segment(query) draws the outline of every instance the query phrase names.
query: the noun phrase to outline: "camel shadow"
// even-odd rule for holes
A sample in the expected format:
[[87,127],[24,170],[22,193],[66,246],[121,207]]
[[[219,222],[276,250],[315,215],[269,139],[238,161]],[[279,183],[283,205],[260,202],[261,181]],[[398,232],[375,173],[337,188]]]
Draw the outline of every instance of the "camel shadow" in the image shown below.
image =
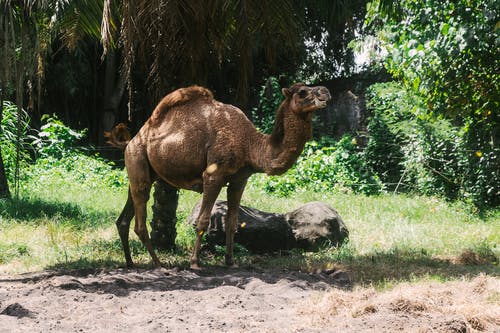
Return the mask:
[[[277,256],[261,257],[263,263],[237,268],[230,268],[223,266],[207,265],[200,271],[191,270],[180,264],[169,268],[151,269],[144,265],[137,269],[114,268],[123,265],[123,261],[107,260],[79,260],[53,266],[42,272],[31,273],[0,279],[0,283],[18,282],[25,283],[43,283],[62,290],[73,290],[87,293],[110,294],[119,297],[124,297],[134,292],[141,291],[163,292],[179,290],[204,291],[224,286],[230,286],[242,289],[264,289],[270,285],[277,285],[284,288],[298,288],[304,290],[326,290],[333,288],[352,289],[354,285],[386,286],[395,283],[420,279],[446,281],[451,279],[470,278],[484,274],[499,277],[500,271],[496,261],[479,264],[466,264],[443,258],[435,257],[424,252],[412,251],[389,251],[369,255],[355,256],[336,262],[330,262],[337,268],[328,270],[319,269],[312,273],[303,272],[298,269],[273,264],[273,260],[280,260]],[[295,262],[296,267],[305,267],[306,256],[297,254],[287,258],[288,262]],[[73,266],[77,269],[67,269]]]
[[325,273],[311,274],[301,272],[285,271],[256,270],[245,268],[230,268],[218,266],[211,266],[199,271],[174,268],[146,269],[142,268],[138,269],[83,269],[68,271],[62,271],[48,270],[36,273],[28,273],[10,278],[0,279],[0,283],[11,283],[15,282],[35,284],[41,283],[64,290],[73,290],[87,293],[110,294],[119,297],[127,297],[131,292],[144,291],[162,292],[180,290],[200,291],[212,289],[224,286],[231,286],[241,289],[254,289],[264,288],[268,285],[278,284],[284,288],[297,288],[303,290],[326,290],[332,287],[350,289],[350,281],[345,273],[340,271],[330,275]]
[[282,262],[288,263],[290,269],[299,270],[304,267],[324,273],[323,267],[334,267],[349,274],[351,286],[356,285],[368,286],[372,285],[383,286],[406,281],[414,281],[419,279],[445,281],[454,279],[471,278],[484,274],[500,277],[499,259],[493,252],[487,253],[468,251],[457,257],[447,257],[437,256],[427,253],[424,249],[418,250],[391,249],[386,251],[360,255],[352,254],[343,254],[326,257],[321,255],[316,257],[299,253],[287,252],[283,255],[267,255],[260,258],[258,265],[269,268],[283,266]]

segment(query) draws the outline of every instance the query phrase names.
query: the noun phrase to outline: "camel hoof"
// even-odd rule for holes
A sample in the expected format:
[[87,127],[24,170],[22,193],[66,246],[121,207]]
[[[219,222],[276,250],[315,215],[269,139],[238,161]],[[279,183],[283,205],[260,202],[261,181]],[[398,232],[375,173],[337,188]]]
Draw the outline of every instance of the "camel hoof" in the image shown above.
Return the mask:
[[196,258],[191,258],[190,261],[190,267],[193,271],[194,270],[200,271],[202,269],[200,265],[199,260]]
[[193,270],[200,271],[202,270],[201,266],[197,263],[191,263],[190,268]]
[[160,266],[162,267],[155,268],[154,271],[158,273],[162,273],[166,276],[170,275],[169,271],[166,267]]

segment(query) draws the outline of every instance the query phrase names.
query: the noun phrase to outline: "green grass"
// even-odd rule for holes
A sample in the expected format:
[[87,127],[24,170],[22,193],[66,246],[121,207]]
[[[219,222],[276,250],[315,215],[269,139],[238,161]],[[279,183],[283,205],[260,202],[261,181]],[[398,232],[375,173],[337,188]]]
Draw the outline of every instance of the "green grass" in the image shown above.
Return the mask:
[[[327,269],[346,269],[355,282],[383,287],[399,281],[426,279],[447,280],[484,273],[499,276],[498,264],[500,235],[500,211],[494,210],[480,216],[465,204],[447,202],[439,198],[399,195],[364,196],[347,193],[323,193],[299,192],[288,198],[273,197],[266,193],[251,180],[243,197],[242,204],[271,212],[285,212],[297,208],[303,203],[317,200],[327,202],[339,212],[350,232],[350,241],[339,248],[327,248],[315,253],[291,251],[269,255],[251,255],[241,247],[236,250],[236,259],[240,266],[264,269],[283,269],[315,272]],[[99,185],[93,176],[91,187],[83,182],[67,181],[64,173],[59,172],[39,179],[28,179],[23,183],[20,199],[0,200],[0,274],[9,274],[48,269],[91,269],[125,266],[121,246],[114,222],[126,200],[126,186]],[[187,267],[194,232],[182,223],[201,196],[193,192],[181,191],[178,213],[179,220],[177,241],[179,249],[175,252],[160,252],[160,259],[168,266]],[[131,247],[134,260],[142,267],[150,267],[149,256],[131,229]],[[223,265],[223,250],[219,249],[216,253],[203,253],[202,260],[205,265]]]

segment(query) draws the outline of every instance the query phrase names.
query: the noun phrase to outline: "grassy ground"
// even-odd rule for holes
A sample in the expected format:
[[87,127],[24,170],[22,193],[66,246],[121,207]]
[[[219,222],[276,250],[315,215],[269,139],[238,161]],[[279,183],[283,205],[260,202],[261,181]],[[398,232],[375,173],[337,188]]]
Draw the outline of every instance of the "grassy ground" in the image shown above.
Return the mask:
[[[307,271],[340,268],[349,271],[355,282],[383,287],[399,281],[409,281],[425,279],[446,280],[483,273],[499,276],[498,264],[500,235],[500,211],[491,211],[481,216],[462,203],[449,203],[437,198],[394,195],[367,196],[344,193],[300,193],[288,198],[276,198],[265,193],[251,181],[244,195],[242,204],[273,212],[286,212],[306,202],[320,200],[329,203],[340,213],[350,232],[350,242],[338,249],[325,249],[317,253],[292,252],[265,256],[252,256],[242,251],[236,254],[239,264],[265,269],[271,267]],[[19,200],[0,201],[0,275],[47,269],[98,268],[123,266],[124,262],[121,246],[114,223],[126,199],[126,187],[83,186],[81,182],[67,182],[63,174],[24,182]],[[187,267],[192,231],[179,226],[178,251],[160,253],[161,260],[168,265]],[[197,193],[182,191],[177,215],[182,222],[200,197]],[[132,231],[132,255],[139,265],[148,266],[150,259]],[[222,264],[222,257],[216,254],[204,254],[205,264]]]

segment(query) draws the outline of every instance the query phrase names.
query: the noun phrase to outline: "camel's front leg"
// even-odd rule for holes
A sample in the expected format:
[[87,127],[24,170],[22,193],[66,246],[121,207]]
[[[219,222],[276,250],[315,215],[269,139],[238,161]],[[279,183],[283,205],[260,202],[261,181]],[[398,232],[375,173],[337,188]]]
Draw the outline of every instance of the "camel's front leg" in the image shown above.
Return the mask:
[[190,261],[191,268],[199,270],[200,269],[199,254],[201,247],[203,234],[207,231],[209,224],[212,209],[222,187],[222,179],[210,175],[204,172],[203,196],[200,211],[197,220],[196,238],[195,243]]
[[242,195],[246,185],[247,179],[243,180],[229,183],[227,191],[228,203],[228,208],[226,222],[225,226],[226,238],[226,250],[225,261],[226,265],[230,266],[234,265],[233,253],[234,247],[234,235],[237,229],[238,217],[238,212]]

